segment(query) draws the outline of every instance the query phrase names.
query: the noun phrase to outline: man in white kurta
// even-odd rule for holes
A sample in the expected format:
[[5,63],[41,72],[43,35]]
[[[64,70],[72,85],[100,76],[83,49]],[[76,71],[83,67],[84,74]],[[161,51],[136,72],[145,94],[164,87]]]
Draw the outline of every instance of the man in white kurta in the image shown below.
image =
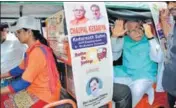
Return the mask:
[[[117,20],[115,26],[112,30],[112,35],[111,39],[113,55],[113,59],[115,60],[119,59],[122,53],[123,53],[122,60],[123,62],[121,66],[114,66],[114,82],[117,83],[128,85],[130,87],[132,94],[132,104],[133,108],[134,108],[141,99],[142,98],[144,94],[148,94],[149,99],[149,103],[152,104],[154,100],[154,91],[152,87],[153,83],[157,82],[156,81],[156,77],[158,69],[158,63],[162,61],[162,52],[160,47],[151,31],[151,29],[149,25],[145,24],[143,26],[138,23],[139,22],[133,21],[128,21],[124,26],[124,21],[122,20]],[[124,31],[124,27],[125,25],[125,29]],[[124,34],[126,33],[127,35]]]
[[5,73],[12,69],[20,64],[24,56],[25,51],[27,47],[19,42],[20,41],[16,38],[15,34],[9,32],[8,34],[8,26],[5,26],[5,24],[1,24],[1,73]]

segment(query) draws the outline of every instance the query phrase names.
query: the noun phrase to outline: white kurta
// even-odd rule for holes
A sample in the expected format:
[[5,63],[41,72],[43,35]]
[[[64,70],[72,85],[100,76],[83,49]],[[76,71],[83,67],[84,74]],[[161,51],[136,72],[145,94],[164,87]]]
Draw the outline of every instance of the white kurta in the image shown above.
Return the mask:
[[14,34],[9,33],[6,40],[1,44],[1,73],[5,73],[10,71],[12,69],[19,65],[24,57],[24,54],[27,48],[28,47],[20,43],[18,39],[16,38]]
[[[134,108],[141,99],[142,98],[144,94],[148,94],[149,103],[152,104],[154,100],[154,88],[153,90],[152,86],[154,82],[148,79],[141,79],[133,81],[130,77],[122,77],[120,78],[114,78],[114,82],[117,83],[128,85],[130,87],[132,94],[132,104],[133,108]],[[161,64],[163,60],[163,54],[161,49],[160,46],[156,40],[157,39],[153,39],[149,41],[150,49],[150,54],[149,54],[151,59],[159,64]],[[113,60],[115,60],[119,59],[122,53],[123,46],[124,40],[123,38],[111,38],[112,47],[113,55]],[[159,67],[157,76],[158,78],[158,75],[162,74],[162,70],[164,69],[159,69],[162,67],[158,66]],[[162,89],[161,84],[161,82],[157,82],[157,86],[158,85],[161,87],[157,87]]]

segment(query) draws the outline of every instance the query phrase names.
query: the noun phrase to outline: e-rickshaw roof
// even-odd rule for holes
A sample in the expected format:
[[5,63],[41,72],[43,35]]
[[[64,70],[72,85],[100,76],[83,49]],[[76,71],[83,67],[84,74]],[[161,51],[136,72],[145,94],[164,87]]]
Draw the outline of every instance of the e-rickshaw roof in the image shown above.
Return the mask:
[[[50,16],[54,14],[63,9],[63,4],[64,2],[53,1],[49,2],[43,1],[37,1],[39,2],[34,1],[28,2],[30,1],[2,1],[1,4],[1,16],[2,22],[14,22],[19,16],[20,7],[23,7],[22,11],[23,15],[27,16],[28,15],[33,15],[41,19],[45,19]],[[111,14],[115,16],[115,17],[122,16],[122,17],[126,16],[130,18],[130,17],[134,17],[139,15],[139,18],[144,16],[146,18],[151,18],[151,17],[150,13],[149,15],[150,9],[148,5],[149,2],[105,2],[105,4],[107,8],[108,15]],[[147,11],[149,13],[143,13]],[[131,12],[126,12],[126,11],[130,11]],[[137,13],[135,12],[138,11]],[[120,8],[120,12],[119,10]],[[127,14],[128,13],[130,14]]]
[[[148,4],[148,2],[135,2],[131,1],[133,2],[105,2],[106,7],[109,8],[114,8],[129,9],[133,9],[146,10],[150,10]],[[47,2],[43,1],[45,2],[37,2],[33,1],[35,2],[31,2],[27,1],[29,2],[14,1],[3,1],[5,2],[1,2],[1,4],[40,4],[38,5],[42,4],[51,5],[56,5],[63,6],[63,3],[65,2],[59,2],[55,1]]]

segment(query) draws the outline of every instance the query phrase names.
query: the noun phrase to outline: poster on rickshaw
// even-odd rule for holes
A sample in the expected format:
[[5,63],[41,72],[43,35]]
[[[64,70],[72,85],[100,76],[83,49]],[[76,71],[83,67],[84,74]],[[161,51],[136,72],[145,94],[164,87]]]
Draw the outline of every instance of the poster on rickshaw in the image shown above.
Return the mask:
[[164,35],[164,33],[161,26],[160,17],[159,19],[160,15],[159,11],[162,9],[166,9],[167,8],[167,4],[164,2],[150,2],[149,5],[153,19],[155,26],[158,38],[160,42],[161,47],[164,52],[166,52],[166,47],[167,49],[166,44],[166,39]]
[[97,108],[106,104],[112,101],[113,85],[113,74],[112,53],[110,40],[109,25],[105,4],[102,2],[65,2],[64,5],[65,14],[68,34],[68,39],[70,47],[71,53],[72,63],[72,67],[76,98],[77,102],[78,108]]
[[64,11],[62,10],[58,12],[52,16],[46,19],[48,20],[46,20],[47,26],[47,39],[56,56],[58,57],[56,58],[62,58],[64,60],[68,60],[68,40],[66,35],[65,37],[64,28]]
[[[155,26],[157,34],[160,44],[162,50],[164,54],[164,56],[166,56],[167,46],[167,41],[165,35],[164,36],[164,31],[163,31],[160,19],[160,11],[161,9],[165,9],[167,8],[167,4],[164,2],[150,2],[149,5],[149,7],[151,11],[152,16]],[[164,90],[162,84],[163,71],[164,67],[163,69],[164,65],[163,67],[164,64],[160,64],[162,65],[159,65],[159,70],[160,68],[161,72],[157,74],[157,84],[156,91],[161,92],[165,91]],[[169,24],[169,19],[168,22]]]

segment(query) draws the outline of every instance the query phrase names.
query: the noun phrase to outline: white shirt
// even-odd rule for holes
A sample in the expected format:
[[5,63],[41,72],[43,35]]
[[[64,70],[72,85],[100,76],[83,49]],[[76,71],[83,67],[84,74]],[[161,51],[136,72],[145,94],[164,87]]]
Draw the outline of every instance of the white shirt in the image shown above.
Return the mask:
[[14,34],[10,33],[8,35],[7,33],[7,37],[6,39],[1,45],[1,73],[6,73],[10,71],[10,70],[14,68],[20,64],[24,57],[24,54],[27,48],[27,46],[20,43],[18,39],[16,38]]
[[[156,62],[157,64],[158,62],[158,70],[157,74],[156,91],[158,92],[162,92],[164,91],[162,85],[162,80],[161,82],[163,71],[162,65],[163,61],[162,63],[163,59],[163,53],[161,48],[159,44],[156,39],[151,39],[153,40],[149,40],[150,50],[149,54],[151,59],[152,60]],[[117,38],[111,37],[112,52],[113,54],[113,60],[115,60],[119,59],[121,55],[123,50],[122,50],[123,48],[124,38]],[[154,100],[154,91],[152,87],[151,85],[150,92],[148,92],[148,95],[150,95],[149,98],[149,103],[152,104]]]
[[104,16],[102,16],[98,19],[93,18],[88,21],[89,24],[94,24],[92,25],[97,24],[105,24],[105,20],[106,21]]

